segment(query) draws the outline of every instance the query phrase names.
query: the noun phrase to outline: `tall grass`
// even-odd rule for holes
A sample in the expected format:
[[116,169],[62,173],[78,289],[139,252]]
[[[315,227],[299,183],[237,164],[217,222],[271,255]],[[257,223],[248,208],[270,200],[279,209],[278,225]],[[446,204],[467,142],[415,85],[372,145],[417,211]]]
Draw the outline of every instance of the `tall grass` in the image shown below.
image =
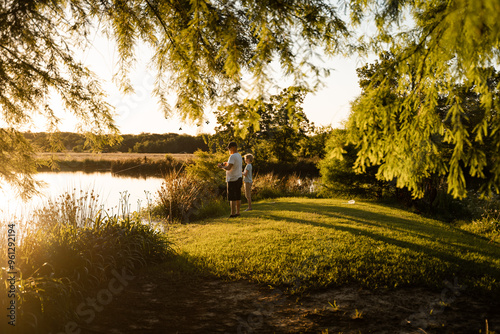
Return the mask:
[[[116,273],[125,269],[132,272],[149,263],[163,261],[171,252],[170,245],[165,236],[150,225],[144,224],[138,216],[129,213],[111,215],[104,211],[98,200],[98,196],[92,192],[68,193],[57,198],[35,213],[28,222],[23,238],[16,247],[16,268],[17,272],[15,284],[17,293],[17,323],[16,330],[20,333],[47,333],[51,331],[60,332],[69,321],[82,322],[77,313],[78,305],[91,294],[107,285]],[[8,284],[0,288],[0,307],[5,311],[11,301],[7,297]],[[9,274],[5,263],[1,263],[1,276],[4,283]],[[7,323],[3,320],[1,333],[6,332]],[[2,244],[0,251],[6,253],[6,245]]]
[[[165,175],[163,185],[157,192],[159,200],[153,211],[157,215],[167,218],[169,222],[179,222],[184,223],[228,214],[228,205],[226,199],[226,190],[223,175],[218,168],[214,167],[217,160],[211,158],[210,162],[200,159],[205,162],[189,166],[186,171],[174,171]],[[295,174],[289,176],[281,177],[273,173],[269,173],[261,176],[255,175],[252,190],[252,197],[253,201],[271,198],[297,196],[315,196],[315,179],[309,178],[302,178]],[[241,202],[245,202],[244,195]]]
[[164,181],[157,193],[159,198],[159,202],[154,211],[167,218],[169,222],[177,222],[188,223],[193,216],[200,217],[200,209],[206,214],[219,214],[220,200],[217,199],[218,191],[217,186],[211,183],[189,175],[180,171],[172,171],[164,176]]
[[305,196],[315,196],[316,192],[316,179],[309,177],[301,177],[296,174],[290,174],[292,175],[282,177],[272,172],[262,175],[255,175],[252,187],[252,200],[259,200],[271,198]]

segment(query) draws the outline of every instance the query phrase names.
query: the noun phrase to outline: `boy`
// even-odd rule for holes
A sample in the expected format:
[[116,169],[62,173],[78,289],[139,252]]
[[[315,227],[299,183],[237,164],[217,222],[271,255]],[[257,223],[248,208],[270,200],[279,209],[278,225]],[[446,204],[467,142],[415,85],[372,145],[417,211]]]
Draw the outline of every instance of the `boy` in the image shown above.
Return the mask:
[[244,211],[251,211],[252,209],[251,191],[253,179],[252,178],[252,172],[253,168],[252,165],[254,158],[252,154],[245,154],[244,158],[246,165],[245,169],[242,174],[243,176],[244,186],[245,196],[248,202],[248,208]]

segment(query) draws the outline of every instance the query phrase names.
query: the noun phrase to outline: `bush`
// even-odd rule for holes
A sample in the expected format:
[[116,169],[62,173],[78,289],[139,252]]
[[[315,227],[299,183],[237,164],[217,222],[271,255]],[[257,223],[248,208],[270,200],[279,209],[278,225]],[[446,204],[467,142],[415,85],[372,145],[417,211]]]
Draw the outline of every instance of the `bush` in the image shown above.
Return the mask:
[[299,175],[303,177],[315,177],[319,176],[319,171],[317,165],[317,159],[298,159],[297,161],[293,162],[284,163],[271,160],[261,160],[260,156],[257,156],[258,158],[254,164],[255,173],[259,173],[263,174],[272,173],[276,174],[281,177],[285,177],[290,175],[295,174]]
[[335,156],[331,153],[319,162],[322,185],[320,194],[327,197],[344,197],[385,198],[394,196],[395,192],[395,183],[378,180],[376,176],[378,166],[368,167],[363,175],[356,173],[353,168],[357,157],[357,150],[352,144],[346,145],[347,131],[340,129],[336,129],[331,132],[330,137],[327,142],[326,152],[332,152],[337,148],[342,148],[344,152],[341,159]]
[[[172,251],[164,235],[157,231],[152,226],[143,224],[139,218],[132,215],[122,217],[105,215],[99,207],[97,197],[90,191],[79,196],[74,193],[61,196],[37,212],[23,230],[17,233],[22,236],[16,248],[16,265],[17,275],[15,281],[17,296],[16,330],[20,333],[47,333],[51,331],[61,331],[69,321],[82,322],[76,311],[78,307],[86,298],[100,289],[107,286],[116,273],[131,272],[149,263],[163,261]],[[0,307],[5,310],[11,301],[7,299],[7,284],[0,287]],[[3,281],[9,274],[2,262],[0,273]],[[1,244],[0,251],[6,253],[5,244]],[[2,334],[7,329],[0,326]],[[1,326],[7,325],[3,321]]]
[[476,194],[472,193],[463,202],[464,209],[471,215],[472,219],[471,221],[459,221],[454,223],[461,229],[484,237],[489,239],[493,242],[500,242],[500,199],[498,196],[488,199],[480,199]]
[[221,153],[209,153],[201,151],[197,151],[194,153],[195,157],[192,162],[186,166],[186,170],[187,176],[197,180],[202,180],[212,184],[219,189],[225,189],[225,171],[217,167],[218,164],[228,160],[228,155]]
[[487,238],[493,242],[500,242],[500,220],[497,214],[497,218],[491,218],[487,217],[469,222],[462,222],[464,221],[458,223],[458,227],[461,229]]

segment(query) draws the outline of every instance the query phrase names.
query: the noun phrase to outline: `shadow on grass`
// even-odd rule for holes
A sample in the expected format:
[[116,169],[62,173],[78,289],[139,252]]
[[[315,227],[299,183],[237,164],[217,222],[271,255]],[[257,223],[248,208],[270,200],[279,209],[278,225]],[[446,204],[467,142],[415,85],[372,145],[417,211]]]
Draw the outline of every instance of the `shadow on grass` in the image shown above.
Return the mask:
[[[316,201],[310,204],[290,201],[277,204],[290,213],[284,216],[269,213],[280,209],[275,203],[261,203],[258,208],[263,211],[264,218],[280,221],[286,220],[290,222],[324,228],[332,229],[366,237],[391,245],[418,253],[424,253],[427,257],[438,259],[450,265],[455,276],[476,278],[490,275],[493,279],[500,277],[500,269],[495,264],[490,262],[491,258],[496,259],[500,258],[500,250],[496,244],[489,243],[483,238],[454,228],[443,223],[416,216],[414,218],[402,217],[397,214],[373,212],[372,210],[385,210],[386,208],[377,206],[373,204],[359,204],[359,208]],[[296,218],[305,213],[311,213],[321,217],[336,218],[330,223],[325,223],[316,218],[306,219]],[[474,260],[467,259],[462,256],[471,254]],[[392,232],[397,232],[401,238],[394,237]],[[481,255],[481,259],[471,253]]]
[[[387,232],[392,231],[396,231],[415,237],[432,242],[437,242],[458,248],[465,252],[476,252],[486,256],[500,256],[499,251],[498,244],[490,242],[487,238],[465,231],[456,228],[441,222],[417,216],[412,219],[403,217],[396,215],[386,214],[370,211],[376,208],[383,210],[388,209],[384,207],[379,207],[375,204],[360,204],[362,208],[356,208],[352,206],[342,206],[318,202],[309,204],[294,202],[281,203],[285,206],[287,211],[300,213],[307,212],[318,214],[327,217],[339,219],[345,219],[345,223],[355,223],[356,226],[369,226],[375,228],[386,229]],[[334,224],[325,224],[312,221],[301,221],[312,225],[330,228],[336,228],[340,225]],[[276,205],[269,203],[261,203],[259,209],[270,210],[276,210]],[[265,215],[275,219],[284,218],[282,217]],[[364,229],[356,229],[357,232],[364,232]],[[400,212],[404,212],[399,209],[395,209]]]

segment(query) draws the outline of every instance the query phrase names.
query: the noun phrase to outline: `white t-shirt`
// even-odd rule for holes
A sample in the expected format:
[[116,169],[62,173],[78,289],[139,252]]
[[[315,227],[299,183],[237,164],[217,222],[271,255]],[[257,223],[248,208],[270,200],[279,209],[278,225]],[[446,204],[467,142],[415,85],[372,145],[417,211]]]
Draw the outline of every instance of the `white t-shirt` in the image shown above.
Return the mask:
[[228,164],[233,164],[232,168],[230,170],[226,170],[226,182],[235,181],[242,177],[242,157],[240,153],[236,152],[229,157]]
[[252,164],[247,164],[245,168],[245,169],[247,172],[246,176],[244,176],[243,181],[249,183],[253,182],[252,181]]

